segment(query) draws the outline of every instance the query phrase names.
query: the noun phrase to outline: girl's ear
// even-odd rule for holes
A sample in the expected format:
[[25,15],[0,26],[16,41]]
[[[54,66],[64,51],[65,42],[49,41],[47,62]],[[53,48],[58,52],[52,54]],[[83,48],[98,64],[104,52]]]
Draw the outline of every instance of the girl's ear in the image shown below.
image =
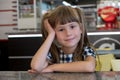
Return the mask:
[[80,29],[82,35],[83,32],[83,26],[84,25],[80,24]]

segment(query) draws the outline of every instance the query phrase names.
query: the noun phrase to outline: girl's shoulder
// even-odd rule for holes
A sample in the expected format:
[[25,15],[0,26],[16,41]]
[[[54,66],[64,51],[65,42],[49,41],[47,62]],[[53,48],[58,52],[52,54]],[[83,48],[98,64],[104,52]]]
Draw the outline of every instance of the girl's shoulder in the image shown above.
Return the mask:
[[95,56],[95,52],[93,48],[89,46],[85,46],[84,48],[83,55],[88,56],[88,55],[96,57]]
[[85,51],[91,50],[94,51],[92,47],[88,46],[85,46],[84,48],[84,52]]

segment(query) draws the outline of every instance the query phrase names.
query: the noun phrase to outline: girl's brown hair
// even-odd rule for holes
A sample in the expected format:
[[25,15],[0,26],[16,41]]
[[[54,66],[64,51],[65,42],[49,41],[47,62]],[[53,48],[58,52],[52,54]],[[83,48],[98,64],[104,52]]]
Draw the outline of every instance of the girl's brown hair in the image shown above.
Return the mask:
[[[87,36],[87,32],[85,26],[86,26],[85,21],[85,19],[84,14],[80,8],[73,8],[69,6],[60,6],[58,7],[52,11],[48,12],[50,13],[45,14],[42,21],[47,18],[49,22],[53,29],[57,26],[55,25],[61,24],[65,24],[69,22],[78,22],[80,25],[80,27],[82,31],[81,38],[75,51],[74,52],[73,57],[73,61],[78,61],[82,60],[82,54],[84,49],[82,49],[86,46],[90,46],[91,48],[91,45],[89,41]],[[51,46],[50,50],[52,57],[52,62],[55,63],[59,63],[59,57],[58,46],[53,42]],[[45,29],[44,30],[44,26],[42,23],[41,27],[42,27],[41,31],[42,29],[41,33],[42,32],[44,40],[47,38],[47,33]]]

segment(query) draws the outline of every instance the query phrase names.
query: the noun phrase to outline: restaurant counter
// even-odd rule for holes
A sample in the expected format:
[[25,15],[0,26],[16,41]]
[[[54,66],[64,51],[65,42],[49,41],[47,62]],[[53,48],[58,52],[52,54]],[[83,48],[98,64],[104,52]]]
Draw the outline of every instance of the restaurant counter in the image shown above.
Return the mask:
[[61,73],[63,72],[59,73],[58,72],[52,73],[45,73],[35,74],[31,74],[26,71],[0,71],[0,80],[120,80],[120,72],[101,72],[87,73]]

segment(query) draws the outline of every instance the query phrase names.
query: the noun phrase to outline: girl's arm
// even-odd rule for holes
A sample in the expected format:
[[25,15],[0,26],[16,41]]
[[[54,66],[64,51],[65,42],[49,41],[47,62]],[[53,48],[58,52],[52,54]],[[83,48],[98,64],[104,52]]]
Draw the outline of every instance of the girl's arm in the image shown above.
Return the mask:
[[32,70],[39,72],[42,72],[40,71],[48,65],[47,58],[46,60],[47,56],[48,53],[50,48],[55,36],[55,32],[54,31],[51,27],[48,22],[48,20],[45,20],[44,22],[45,28],[48,32],[48,36],[44,42],[38,50],[33,57],[31,62],[31,66]]
[[88,56],[85,61],[79,61],[68,63],[58,64],[54,64],[49,66],[42,71],[45,72],[50,72],[51,70],[51,72],[55,71],[66,72],[94,72],[95,70],[95,58],[91,56]]

